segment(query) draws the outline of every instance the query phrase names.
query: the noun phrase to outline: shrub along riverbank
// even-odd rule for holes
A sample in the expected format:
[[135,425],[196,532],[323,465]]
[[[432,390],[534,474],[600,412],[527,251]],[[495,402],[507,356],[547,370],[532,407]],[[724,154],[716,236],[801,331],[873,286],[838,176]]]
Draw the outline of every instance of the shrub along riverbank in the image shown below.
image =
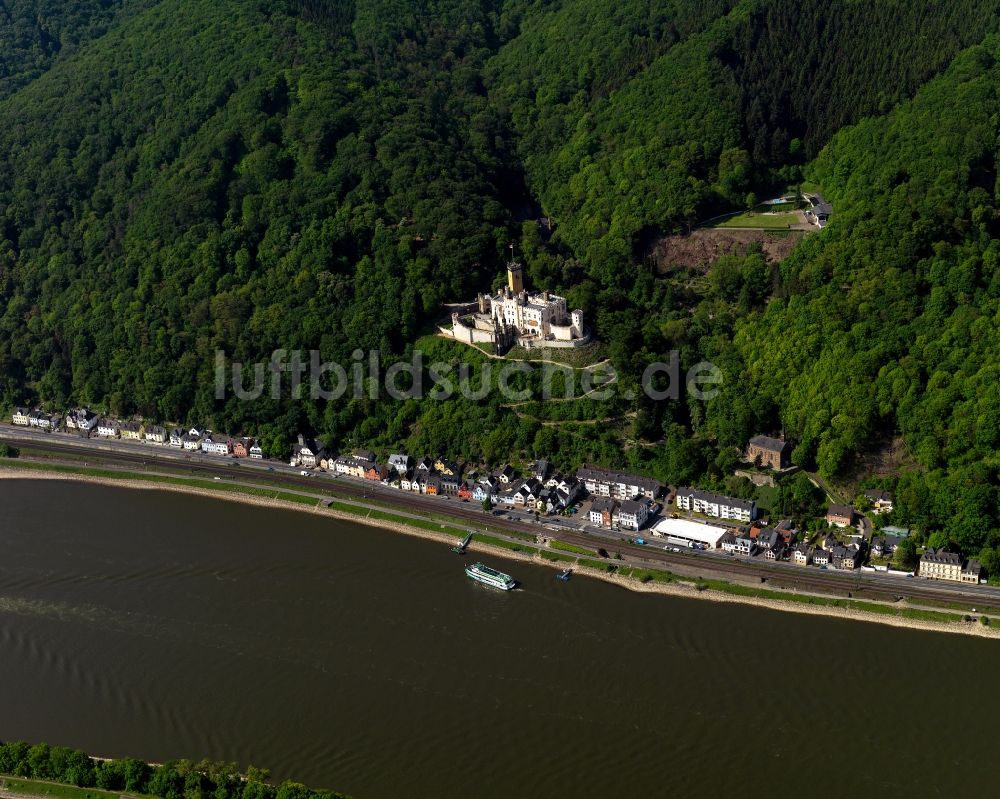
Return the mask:
[[120,796],[122,792],[135,796],[148,796],[163,799],[348,799],[346,794],[314,789],[289,781],[274,785],[268,781],[268,771],[251,767],[242,773],[234,763],[203,760],[196,763],[184,759],[153,765],[133,758],[113,759],[96,759],[79,750],[40,743],[11,742],[0,744],[0,774],[8,776],[0,778],[5,791],[30,796],[49,796],[58,799],[93,799],[99,796]]

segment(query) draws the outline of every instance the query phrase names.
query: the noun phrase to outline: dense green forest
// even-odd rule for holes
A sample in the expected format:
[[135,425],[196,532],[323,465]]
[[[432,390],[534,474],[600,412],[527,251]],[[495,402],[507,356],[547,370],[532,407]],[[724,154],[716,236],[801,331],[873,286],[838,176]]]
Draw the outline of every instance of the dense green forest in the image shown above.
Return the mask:
[[[0,67],[0,390],[4,402],[85,403],[110,412],[254,433],[278,454],[298,430],[315,431],[335,447],[366,445],[492,461],[544,456],[565,469],[586,460],[642,470],[668,481],[729,488],[739,449],[753,433],[784,431],[797,442],[795,461],[833,480],[864,482],[872,462],[899,441],[904,455],[878,478],[899,493],[895,520],[983,557],[1000,574],[997,456],[1000,434],[997,344],[996,149],[1000,115],[997,8],[985,0],[930,3],[840,0],[807,6],[785,0],[432,0],[418,4],[402,0],[164,0],[54,3],[6,1]],[[558,291],[584,311],[620,379],[613,399],[509,406],[493,391],[480,400],[215,400],[213,373],[216,349],[246,364],[266,360],[273,349],[318,349],[324,360],[347,364],[355,348],[380,350],[384,364],[408,359],[418,344],[430,360],[472,361],[475,383],[486,359],[470,349],[429,336],[445,304],[496,284],[509,242],[516,242],[531,285]],[[659,273],[645,256],[656,239],[805,180],[820,187],[837,210],[829,228],[807,238],[779,265],[755,251],[719,259],[709,271]],[[645,365],[674,351],[684,368],[711,359],[726,376],[717,399],[652,402],[636,389]],[[551,236],[535,222],[542,215],[556,222]]]

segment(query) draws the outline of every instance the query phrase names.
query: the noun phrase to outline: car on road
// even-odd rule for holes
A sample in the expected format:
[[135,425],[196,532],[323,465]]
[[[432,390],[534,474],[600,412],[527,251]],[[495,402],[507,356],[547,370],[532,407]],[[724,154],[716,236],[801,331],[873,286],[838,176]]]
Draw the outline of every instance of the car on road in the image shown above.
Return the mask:
[[300,475],[304,477],[311,477],[310,473],[306,470],[300,470]]
[[274,472],[274,467],[270,466],[268,466],[267,469],[267,471],[272,472]]

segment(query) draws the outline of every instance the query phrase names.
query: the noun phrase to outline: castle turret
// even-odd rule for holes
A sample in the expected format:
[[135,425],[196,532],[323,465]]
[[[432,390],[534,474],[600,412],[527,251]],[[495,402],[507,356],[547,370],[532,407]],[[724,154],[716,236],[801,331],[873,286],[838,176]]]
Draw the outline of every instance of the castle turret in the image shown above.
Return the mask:
[[520,293],[524,290],[523,275],[523,269],[521,264],[511,259],[507,266],[508,272],[508,285],[512,294],[516,295]]

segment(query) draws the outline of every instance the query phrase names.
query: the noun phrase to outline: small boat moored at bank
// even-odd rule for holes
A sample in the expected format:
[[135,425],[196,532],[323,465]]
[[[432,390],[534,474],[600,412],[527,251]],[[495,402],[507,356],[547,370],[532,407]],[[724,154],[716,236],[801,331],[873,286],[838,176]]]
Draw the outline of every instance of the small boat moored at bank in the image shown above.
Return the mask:
[[568,569],[563,570],[556,575],[556,578],[563,581],[567,581],[570,580],[572,569],[566,568]]
[[507,591],[513,590],[516,586],[516,582],[508,575],[478,562],[465,567],[465,572],[468,577],[486,585]]
[[466,536],[463,541],[459,544],[451,548],[454,553],[461,554],[465,554],[466,549],[471,541],[473,537],[473,533],[469,532]]

